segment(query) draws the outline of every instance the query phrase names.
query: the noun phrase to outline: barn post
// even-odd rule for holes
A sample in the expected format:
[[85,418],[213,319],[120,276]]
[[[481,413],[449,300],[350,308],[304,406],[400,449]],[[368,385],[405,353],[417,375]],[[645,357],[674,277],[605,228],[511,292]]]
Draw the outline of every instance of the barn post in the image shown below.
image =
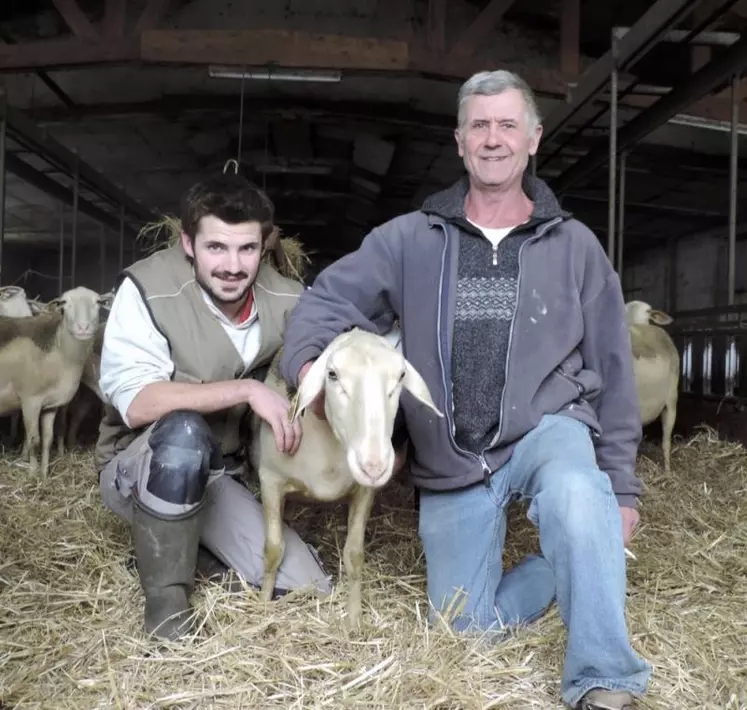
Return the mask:
[[617,148],[618,88],[618,53],[617,38],[613,28],[611,35],[611,58],[610,93],[609,140],[609,152],[608,171],[609,175],[608,198],[608,217],[607,256],[614,265],[615,251],[616,191]]
[[61,294],[64,290],[64,238],[65,224],[64,203],[60,201],[60,221],[59,244],[58,275],[58,293]]
[[74,169],[73,204],[72,227],[71,262],[70,268],[71,278],[71,288],[76,287],[76,271],[77,249],[78,210],[80,174],[79,157],[76,150],[75,154],[76,158]]
[[120,205],[120,221],[119,240],[118,263],[118,273],[121,272],[124,266],[124,241],[125,209],[124,205]]
[[625,196],[626,184],[626,164],[628,151],[624,151],[620,154],[619,175],[618,217],[617,230],[617,271],[621,284],[623,277],[623,259],[624,237]]
[[7,120],[6,113],[6,96],[4,90],[0,90],[0,284],[3,283],[4,255],[5,225],[6,185],[6,160],[5,162],[6,148]]
[[738,192],[738,146],[740,74],[736,73],[732,76],[731,89],[731,136],[729,182],[729,214],[728,237],[728,275],[727,279],[728,289],[727,301],[729,306],[734,305],[735,295],[735,271],[736,249],[737,202]]

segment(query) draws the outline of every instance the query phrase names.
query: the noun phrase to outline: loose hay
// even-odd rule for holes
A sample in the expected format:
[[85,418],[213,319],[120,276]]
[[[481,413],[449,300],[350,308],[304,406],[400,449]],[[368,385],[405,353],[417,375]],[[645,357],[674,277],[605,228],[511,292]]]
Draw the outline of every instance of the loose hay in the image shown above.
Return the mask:
[[[262,255],[262,260],[274,266],[283,276],[303,283],[307,272],[307,268],[311,261],[309,254],[305,249],[301,240],[296,237],[287,237],[281,236],[281,231],[276,225],[271,233],[266,239],[265,244],[266,248]],[[143,249],[148,253],[152,253],[161,249],[173,246],[178,243],[181,237],[181,220],[173,215],[164,215],[159,219],[145,224],[138,233],[137,238],[143,245]],[[273,247],[279,239],[279,249]]]
[[[0,708],[341,708],[559,708],[558,691],[565,636],[555,608],[539,622],[494,649],[425,625],[423,562],[410,489],[395,484],[378,499],[369,527],[363,589],[365,624],[360,634],[349,634],[340,623],[345,601],[344,589],[323,600],[299,591],[266,606],[251,589],[231,595],[215,584],[198,585],[194,598],[202,629],[195,639],[161,649],[141,633],[143,599],[135,573],[126,565],[132,547],[126,526],[100,506],[90,453],[77,452],[55,462],[46,486],[13,463],[15,457],[8,454],[0,465]],[[707,430],[675,449],[672,474],[665,477],[658,465],[659,451],[643,448],[638,467],[647,487],[641,526],[631,545],[638,561],[629,563],[629,616],[634,647],[655,664],[652,686],[642,708],[747,708],[747,514],[747,452],[739,445],[720,442]],[[294,526],[319,549],[329,569],[337,573],[346,528],[344,506],[288,509]],[[518,508],[511,513],[506,559],[513,560],[534,548],[536,536]]]

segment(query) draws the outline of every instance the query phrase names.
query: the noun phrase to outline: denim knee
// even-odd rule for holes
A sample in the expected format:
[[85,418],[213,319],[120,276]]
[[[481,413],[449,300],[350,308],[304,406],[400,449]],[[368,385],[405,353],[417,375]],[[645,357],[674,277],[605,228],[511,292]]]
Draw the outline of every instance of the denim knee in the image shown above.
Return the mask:
[[546,520],[550,518],[560,525],[567,535],[582,534],[598,535],[598,530],[594,522],[598,515],[603,514],[616,502],[609,477],[602,471],[594,467],[586,467],[571,470],[555,471],[548,477],[549,481],[540,494],[531,502],[529,516],[537,523],[541,516]]
[[176,504],[194,504],[199,502],[204,494],[210,471],[222,468],[222,458],[219,446],[208,424],[199,413],[189,410],[177,410],[160,419],[153,428],[148,441],[151,452],[151,457],[146,486],[147,491],[158,499]]

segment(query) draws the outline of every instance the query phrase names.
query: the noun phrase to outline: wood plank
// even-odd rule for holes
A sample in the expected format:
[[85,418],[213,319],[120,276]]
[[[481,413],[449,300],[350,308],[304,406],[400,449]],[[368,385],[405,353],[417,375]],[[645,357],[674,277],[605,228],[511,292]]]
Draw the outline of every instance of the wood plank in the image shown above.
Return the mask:
[[446,38],[445,34],[446,18],[446,0],[429,0],[428,7],[428,45],[433,52],[442,53],[446,51]]
[[73,67],[98,65],[139,60],[139,47],[136,39],[111,40],[104,42],[93,42],[70,37],[61,39],[54,39],[20,43],[13,45],[0,45],[0,71],[32,71],[44,69],[52,70]]
[[142,31],[155,29],[166,12],[171,0],[148,0],[148,3],[143,11],[136,24],[134,33],[138,36]]
[[474,54],[477,47],[494,29],[496,25],[516,0],[491,0],[470,25],[461,35],[449,53],[453,56],[460,55],[468,56]]
[[566,79],[573,81],[577,79],[580,73],[580,0],[563,0],[561,14],[561,31],[560,54],[561,72]]
[[73,32],[75,36],[84,39],[96,39],[100,36],[90,21],[80,8],[75,0],[52,0],[55,7],[66,23]]
[[407,69],[409,56],[408,43],[401,41],[371,38],[316,34],[283,30],[147,30],[141,34],[141,56],[144,61],[201,64],[219,64],[259,66],[271,63],[289,67],[372,70],[386,70]]
[[105,37],[112,38],[120,38],[124,36],[127,0],[106,0],[105,14],[103,22],[103,33]]

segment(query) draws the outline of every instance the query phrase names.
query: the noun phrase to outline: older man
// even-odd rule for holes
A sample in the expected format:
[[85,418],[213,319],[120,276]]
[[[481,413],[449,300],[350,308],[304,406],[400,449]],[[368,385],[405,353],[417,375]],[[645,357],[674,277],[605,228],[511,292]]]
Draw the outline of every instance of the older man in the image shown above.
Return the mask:
[[[406,395],[402,404],[413,452],[412,475],[422,494],[419,530],[426,556],[428,598],[435,609],[446,613],[457,630],[493,630],[524,624],[543,615],[555,599],[569,635],[561,692],[565,703],[584,710],[633,708],[633,696],[645,692],[651,669],[630,646],[624,613],[626,580],[624,547],[638,520],[637,501],[642,486],[633,473],[641,431],[620,282],[593,232],[562,210],[548,186],[526,172],[529,157],[537,152],[542,130],[534,97],[524,80],[510,72],[498,71],[474,75],[459,90],[456,141],[468,175],[446,190],[428,197],[421,208],[373,229],[358,250],[328,267],[299,301],[287,326],[281,370],[291,385],[301,381],[312,361],[337,334],[354,326],[382,332],[395,317],[401,321],[404,353],[424,377],[446,419],[438,420]],[[504,575],[501,565],[508,503],[520,499],[529,501],[529,518],[539,528],[541,549]]]

